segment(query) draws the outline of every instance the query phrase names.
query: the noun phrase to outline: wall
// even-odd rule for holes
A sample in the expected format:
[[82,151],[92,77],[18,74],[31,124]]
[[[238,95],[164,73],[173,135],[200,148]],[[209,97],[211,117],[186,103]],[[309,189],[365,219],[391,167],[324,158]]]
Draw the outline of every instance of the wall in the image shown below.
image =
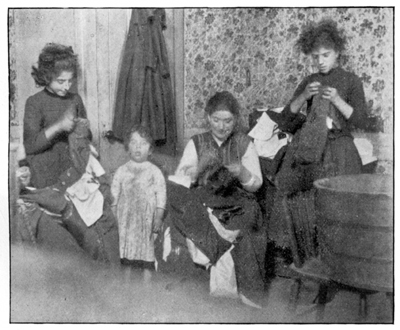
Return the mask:
[[[393,100],[393,8],[237,8],[223,9],[209,8],[185,9],[185,103],[184,122],[186,139],[205,128],[204,113],[204,106],[210,96],[217,91],[229,90],[238,98],[244,110],[244,118],[246,123],[248,114],[255,108],[274,107],[282,106],[288,101],[299,82],[313,70],[310,59],[301,54],[294,46],[302,26],[310,20],[317,21],[324,17],[333,17],[345,29],[349,40],[348,47],[343,57],[343,68],[356,73],[362,79],[368,104],[368,114],[377,118],[380,133],[368,134],[368,138],[373,142],[376,152],[385,168],[390,168],[392,164]],[[358,136],[366,136],[364,132],[357,132]]]
[[[215,91],[226,89],[232,91],[238,98],[245,110],[245,122],[248,114],[254,107],[272,107],[284,105],[301,79],[312,71],[311,62],[293,47],[301,26],[309,20],[316,20],[326,16],[335,17],[350,37],[349,47],[344,57],[344,67],[362,77],[367,98],[369,115],[378,117],[383,133],[356,133],[360,136],[367,136],[374,144],[376,154],[385,168],[390,169],[393,164],[393,123],[393,8],[224,8],[195,8],[190,9],[166,9],[168,27],[165,33],[176,96],[178,131],[178,146],[181,150],[191,136],[205,128],[203,111],[206,101]],[[87,106],[95,137],[106,169],[113,171],[124,158],[123,150],[103,139],[102,134],[111,127],[116,82],[121,54],[130,16],[130,9],[23,9],[9,10],[10,72],[10,134],[11,140],[21,140],[24,105],[27,97],[38,91],[30,75],[30,70],[43,46],[49,41],[60,42],[72,45],[80,57],[83,69],[77,87]]]

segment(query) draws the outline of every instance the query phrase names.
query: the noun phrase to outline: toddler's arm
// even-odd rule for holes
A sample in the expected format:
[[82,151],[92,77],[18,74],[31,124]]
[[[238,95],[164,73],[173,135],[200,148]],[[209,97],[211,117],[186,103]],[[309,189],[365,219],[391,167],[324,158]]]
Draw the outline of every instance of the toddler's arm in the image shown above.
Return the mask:
[[155,214],[154,218],[152,231],[155,233],[159,233],[161,230],[162,225],[163,221],[164,213],[165,210],[162,208],[156,208]]
[[112,197],[111,209],[114,215],[117,217],[117,206],[120,193],[121,186],[120,177],[120,171],[121,173],[120,167],[114,174],[111,186],[111,199]]

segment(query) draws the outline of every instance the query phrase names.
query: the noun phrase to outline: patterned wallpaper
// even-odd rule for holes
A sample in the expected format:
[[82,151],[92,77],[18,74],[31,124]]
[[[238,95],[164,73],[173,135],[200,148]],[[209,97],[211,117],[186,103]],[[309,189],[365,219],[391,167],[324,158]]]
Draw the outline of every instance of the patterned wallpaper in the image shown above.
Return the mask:
[[254,108],[283,106],[289,100],[297,85],[304,77],[312,72],[311,60],[299,52],[294,46],[302,26],[310,20],[317,21],[325,17],[334,18],[345,29],[349,40],[346,51],[342,57],[342,67],[355,73],[363,80],[368,106],[368,115],[378,119],[380,131],[392,132],[393,102],[393,8],[220,8],[194,8],[185,10],[185,117],[184,127],[190,131],[205,129],[204,108],[209,97],[217,91],[229,90],[237,97],[244,110],[244,119],[246,124],[248,115]]

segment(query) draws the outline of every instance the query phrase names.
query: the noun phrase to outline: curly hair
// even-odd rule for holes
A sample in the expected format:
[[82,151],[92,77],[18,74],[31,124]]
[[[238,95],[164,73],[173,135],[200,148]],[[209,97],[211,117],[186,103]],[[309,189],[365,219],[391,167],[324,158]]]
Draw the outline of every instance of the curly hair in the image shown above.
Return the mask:
[[133,134],[136,132],[137,133],[150,144],[150,150],[152,150],[153,149],[154,141],[149,128],[139,124],[135,125],[134,125],[127,135],[124,141],[125,150],[128,151],[129,149],[129,144]]
[[64,71],[72,72],[74,77],[76,77],[78,73],[79,67],[78,61],[78,57],[73,51],[72,47],[54,43],[48,43],[42,50],[39,56],[38,63],[38,67],[32,66],[32,72],[31,74],[37,86],[48,86],[53,79],[57,77]]
[[346,36],[344,34],[343,29],[339,30],[336,22],[329,18],[326,18],[317,23],[310,23],[304,27],[296,44],[305,55],[309,55],[312,51],[320,47],[331,48],[340,53],[344,50],[347,40]]

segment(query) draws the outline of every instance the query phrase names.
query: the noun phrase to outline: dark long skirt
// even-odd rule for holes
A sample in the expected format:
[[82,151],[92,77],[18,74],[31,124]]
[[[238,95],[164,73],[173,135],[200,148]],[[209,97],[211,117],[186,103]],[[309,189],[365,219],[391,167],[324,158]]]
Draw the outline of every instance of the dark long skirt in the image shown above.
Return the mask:
[[[288,196],[289,208],[293,217],[298,217],[299,221],[294,220],[298,223],[307,223],[311,229],[315,224],[314,195],[313,183],[316,179],[341,175],[360,174],[362,171],[362,162],[352,137],[348,135],[337,134],[329,132],[326,144],[321,161],[317,163],[305,165],[299,165],[294,163],[292,148],[289,147],[276,181],[276,186],[277,190],[274,200],[274,205],[268,226],[268,232],[269,240],[273,241],[278,247],[290,247],[290,236],[288,227],[282,202],[284,196]],[[296,143],[295,136],[292,143]]]

